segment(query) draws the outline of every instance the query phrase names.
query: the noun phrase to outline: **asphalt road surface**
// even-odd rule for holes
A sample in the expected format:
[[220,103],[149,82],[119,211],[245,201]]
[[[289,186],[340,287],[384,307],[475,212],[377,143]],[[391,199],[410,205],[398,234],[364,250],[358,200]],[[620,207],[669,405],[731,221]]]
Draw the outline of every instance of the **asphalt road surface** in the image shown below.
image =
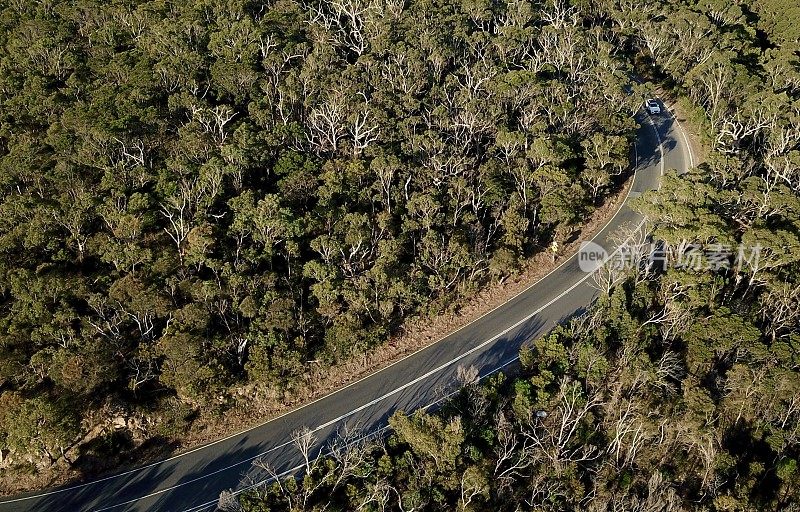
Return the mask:
[[[157,463],[81,484],[8,498],[0,502],[0,512],[40,511],[44,512],[107,511],[168,511],[183,512],[215,509],[220,490],[239,489],[268,477],[252,463],[260,457],[279,473],[289,472],[302,462],[300,453],[291,441],[291,433],[304,426],[311,428],[316,439],[313,453],[319,453],[345,424],[351,429],[371,433],[385,426],[389,417],[398,409],[409,411],[436,403],[457,387],[456,373],[459,366],[475,366],[482,377],[516,363],[520,346],[547,332],[555,325],[585,310],[598,293],[592,279],[578,267],[577,256],[573,256],[537,283],[504,304],[438,342],[338,391],[255,428]],[[649,117],[641,114],[636,147],[636,172],[629,199],[658,186],[659,176],[668,169],[685,170],[692,162],[685,135],[672,116],[665,114]],[[611,241],[613,233],[623,226],[640,226],[642,219],[625,203],[593,240],[611,252],[615,249]]]

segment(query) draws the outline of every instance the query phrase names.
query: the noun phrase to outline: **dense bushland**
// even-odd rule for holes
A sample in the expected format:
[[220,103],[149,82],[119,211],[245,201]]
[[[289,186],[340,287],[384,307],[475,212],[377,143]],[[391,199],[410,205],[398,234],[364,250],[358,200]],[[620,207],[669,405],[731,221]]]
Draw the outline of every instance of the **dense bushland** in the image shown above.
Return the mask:
[[[245,494],[236,503],[225,495],[221,501],[246,510],[523,510],[793,510],[800,496],[800,128],[800,42],[797,30],[800,13],[793,2],[613,2],[599,1],[575,2],[584,24],[602,24],[605,36],[636,59],[638,67],[677,94],[701,134],[707,161],[687,174],[668,173],[660,191],[645,194],[635,206],[649,218],[654,239],[666,243],[669,266],[649,265],[646,258],[626,271],[604,269],[597,280],[605,292],[585,318],[550,333],[522,351],[523,372],[514,379],[496,376],[464,388],[460,396],[436,413],[397,414],[392,420],[393,432],[384,442],[354,444],[347,459],[340,452],[321,460],[300,479],[268,485]],[[694,265],[674,265],[691,254]]]
[[565,6],[523,2],[380,1],[77,1],[0,1],[0,445],[13,462],[72,463],[86,451],[117,453],[125,447],[111,423],[116,415],[138,419],[124,428],[137,439],[179,435],[186,417],[251,403],[254,393],[280,395],[313,365],[328,365],[381,343],[408,317],[434,314],[482,285],[509,275],[521,259],[567,238],[606,196],[627,166],[639,94],[628,94],[630,63],[604,26]]

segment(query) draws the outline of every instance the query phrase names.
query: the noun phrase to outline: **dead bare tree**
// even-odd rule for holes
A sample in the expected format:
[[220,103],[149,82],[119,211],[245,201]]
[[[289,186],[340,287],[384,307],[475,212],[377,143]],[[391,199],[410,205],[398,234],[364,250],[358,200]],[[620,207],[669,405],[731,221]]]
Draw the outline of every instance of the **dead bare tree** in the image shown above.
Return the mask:
[[727,113],[730,96],[730,89],[733,78],[730,66],[725,61],[710,61],[702,66],[698,66],[695,79],[697,85],[689,90],[694,101],[703,105],[708,113],[711,126],[717,128],[722,125],[724,117]]
[[235,495],[231,490],[224,490],[220,492],[217,504],[217,509],[222,512],[239,512],[243,510],[241,505]]
[[391,506],[390,498],[393,489],[384,478],[380,477],[373,483],[367,483],[366,487],[366,491],[362,496],[358,505],[355,509],[357,512],[364,511],[372,511],[376,510],[383,512]]
[[476,468],[470,467],[462,473],[460,481],[460,496],[457,509],[462,512],[469,510],[469,506],[475,497],[485,493],[488,486]]
[[393,54],[381,61],[381,77],[402,93],[408,95],[418,91],[423,84],[421,80],[421,69],[413,59],[404,53]]
[[305,426],[291,433],[291,439],[294,446],[299,450],[304,461],[305,469],[307,475],[310,475],[312,471],[311,461],[315,459],[311,455],[311,449],[316,440],[316,437],[309,427]]
[[206,133],[211,135],[219,146],[224,145],[227,137],[225,130],[226,125],[236,116],[235,111],[230,107],[226,105],[218,105],[212,108],[203,107],[194,105],[190,107],[192,119],[198,122],[204,131]]
[[687,295],[688,289],[685,285],[677,281],[671,283],[663,282],[660,288],[660,297],[662,305],[661,309],[650,316],[650,318],[641,324],[640,329],[651,324],[655,324],[658,326],[662,336],[665,340],[670,341],[681,332],[683,332],[690,323],[694,317],[691,307],[683,302]]
[[494,449],[495,462],[492,476],[498,481],[498,488],[502,490],[509,489],[515,480],[526,475],[526,470],[532,466],[536,460],[535,453],[528,437],[519,435],[514,426],[505,416],[501,410],[495,417],[495,425],[497,436],[497,443]]
[[347,132],[346,113],[346,108],[343,93],[335,92],[327,97],[323,102],[312,109],[308,120],[310,131],[308,136],[309,142],[320,153],[329,151],[336,152],[341,142]]
[[629,272],[621,263],[619,259],[615,258],[610,258],[606,263],[598,267],[592,274],[592,283],[594,287],[600,291],[603,295],[608,296],[614,288],[625,280]]
[[336,489],[350,478],[357,474],[361,478],[367,478],[371,473],[371,468],[367,463],[370,447],[369,437],[365,435],[362,429],[357,426],[351,427],[345,423],[337,432],[334,438],[328,445],[329,456],[336,464],[335,474],[332,478],[332,489]]
[[190,195],[183,190],[177,195],[171,196],[160,204],[160,212],[169,223],[169,227],[163,229],[176,246],[180,259],[183,260],[184,250],[184,244],[191,230],[193,213],[192,202]]
[[361,108],[352,116],[348,131],[353,140],[353,155],[357,156],[372,143],[376,141],[380,133],[378,124],[370,119],[372,115],[369,109],[369,101],[363,93],[358,93],[364,98],[365,102]]
[[711,433],[703,432],[697,428],[685,426],[682,430],[682,434],[679,439],[686,448],[697,457],[702,469],[702,485],[706,488],[714,484],[715,462],[717,459],[718,443]]
[[[256,482],[252,482],[251,486],[257,493],[259,488],[263,489],[265,484],[272,483],[276,485],[277,490],[288,503],[290,510],[306,510],[312,496],[329,483],[329,474],[313,475],[322,465],[322,459],[318,453],[315,457],[311,452],[316,440],[313,431],[306,426],[293,432],[291,436],[292,443],[300,452],[304,462],[305,475],[309,476],[314,475],[312,478],[302,479],[295,485],[287,485],[284,475],[278,473],[275,469],[266,459],[258,458],[253,462],[253,466],[265,472],[268,477]],[[322,504],[321,510],[326,509],[328,504]],[[288,476],[289,480],[295,476]]]
[[609,443],[606,452],[613,457],[618,467],[624,467],[633,464],[636,460],[638,450],[643,446],[649,437],[645,424],[637,409],[633,398],[626,400],[623,407],[616,406],[616,411],[609,411],[613,420],[607,431],[609,435]]
[[800,326],[800,284],[796,285],[784,282],[770,286],[768,292],[761,298],[762,312],[763,319],[768,323],[773,340],[780,335],[786,335]]
[[686,374],[686,369],[680,355],[675,352],[667,349],[659,360],[656,370],[656,374],[659,380],[658,383],[662,389],[674,391],[675,386],[671,382],[680,382]]
[[766,128],[775,124],[777,119],[777,113],[763,106],[745,111],[737,107],[734,112],[722,119],[717,127],[715,140],[717,149],[726,154],[734,154],[739,152],[744,139],[758,134]]
[[656,470],[648,481],[646,498],[642,499],[637,496],[622,496],[616,497],[606,510],[628,510],[632,512],[683,512],[685,509],[681,499],[670,485],[664,481],[663,475],[660,471]]
[[580,14],[577,7],[568,5],[570,4],[562,0],[555,0],[541,11],[542,20],[548,25],[552,26],[558,30],[562,30],[568,27],[574,27],[578,25],[580,21]]
[[528,428],[524,429],[522,433],[528,440],[531,446],[536,448],[553,466],[558,471],[564,470],[566,464],[587,462],[596,459],[601,455],[597,447],[580,442],[576,443],[575,437],[580,427],[589,416],[591,411],[603,403],[599,393],[594,393],[589,396],[584,396],[580,383],[564,379],[561,383],[558,393],[558,408],[542,420],[538,415],[533,415],[528,421]]
[[[383,12],[383,7],[381,3],[373,0],[323,0],[312,4],[306,4],[306,8],[312,13],[312,23],[317,23],[331,33],[335,41],[358,55],[362,55],[368,49],[370,38],[374,36],[375,26],[373,16]],[[399,7],[395,1],[389,4],[392,13],[397,13]]]
[[629,277],[633,277],[636,285],[652,276],[652,264],[649,260],[651,249],[646,227],[626,224],[622,226],[611,235],[610,240],[617,249],[608,257],[607,261],[594,272],[592,279],[595,287],[606,295],[610,294],[612,289]]
[[473,385],[477,383],[479,379],[479,373],[477,368],[473,365],[466,367],[462,365],[459,365],[456,370],[456,379],[461,387],[465,387]]
[[528,496],[525,500],[525,504],[533,510],[541,509],[544,504],[549,503],[567,495],[567,490],[563,479],[553,478],[549,478],[546,472],[538,472],[528,481]]

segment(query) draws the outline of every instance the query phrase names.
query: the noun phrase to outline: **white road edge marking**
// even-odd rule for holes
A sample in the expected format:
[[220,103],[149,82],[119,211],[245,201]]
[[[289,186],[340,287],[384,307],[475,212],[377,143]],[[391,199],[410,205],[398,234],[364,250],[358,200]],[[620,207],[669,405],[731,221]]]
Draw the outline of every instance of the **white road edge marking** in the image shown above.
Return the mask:
[[683,126],[678,119],[675,113],[673,108],[665,103],[667,110],[674,121],[679,130],[684,141],[685,151],[688,157],[689,165],[690,169],[695,167],[693,153],[691,145],[686,134],[686,131]]

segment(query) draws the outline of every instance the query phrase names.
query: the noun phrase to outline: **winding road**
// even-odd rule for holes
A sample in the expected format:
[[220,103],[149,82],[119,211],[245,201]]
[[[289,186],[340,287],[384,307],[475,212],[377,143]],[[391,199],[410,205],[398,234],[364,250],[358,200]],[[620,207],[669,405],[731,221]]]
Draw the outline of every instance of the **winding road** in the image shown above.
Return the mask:
[[[520,346],[543,334],[557,324],[585,310],[597,294],[589,275],[580,270],[576,254],[512,299],[439,341],[331,394],[249,430],[153,464],[81,484],[13,497],[0,501],[0,512],[153,511],[185,512],[215,509],[220,490],[242,489],[250,483],[264,480],[267,476],[251,463],[261,457],[280,473],[289,473],[301,463],[300,453],[290,440],[291,433],[304,425],[314,430],[316,454],[345,424],[371,432],[384,428],[390,415],[398,409],[410,410],[435,404],[456,388],[456,373],[459,366],[475,366],[483,377],[516,362]],[[624,225],[641,226],[642,218],[628,207],[628,199],[658,186],[660,176],[668,169],[684,170],[694,164],[686,136],[673,116],[665,114],[649,117],[640,113],[636,150],[635,177],[626,201],[593,240],[612,252],[612,234]]]

